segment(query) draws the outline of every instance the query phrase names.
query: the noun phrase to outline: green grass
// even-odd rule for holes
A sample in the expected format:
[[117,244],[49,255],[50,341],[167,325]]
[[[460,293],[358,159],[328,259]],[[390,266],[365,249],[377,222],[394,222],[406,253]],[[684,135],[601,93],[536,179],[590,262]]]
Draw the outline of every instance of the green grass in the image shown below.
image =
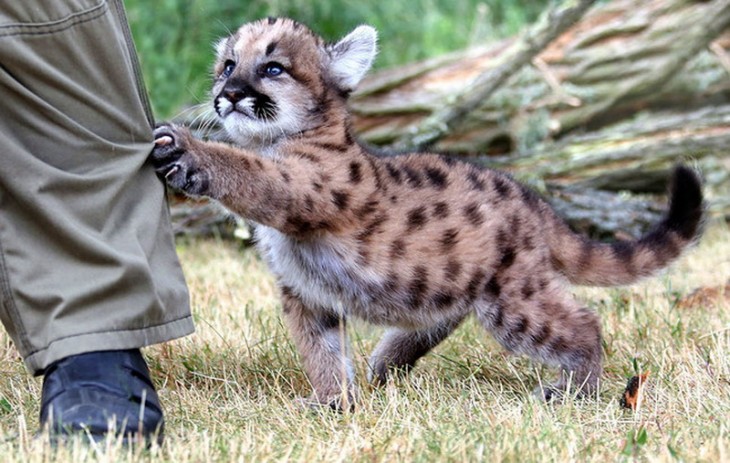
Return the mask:
[[146,0],[126,0],[126,5],[151,99],[159,119],[171,118],[185,107],[207,100],[213,43],[238,28],[242,23],[268,16],[289,16],[306,24],[329,40],[336,40],[358,25],[365,23],[375,26],[380,33],[380,53],[375,67],[389,67],[441,54],[473,44],[517,33],[525,24],[533,21],[550,1],[546,0],[411,0],[407,2],[368,0],[357,1],[333,0],[322,2],[303,0],[157,0],[153,4]]
[[[281,318],[272,278],[252,249],[241,250],[235,243],[199,240],[179,242],[179,251],[190,286],[197,330],[194,336],[145,350],[168,417],[165,446],[148,451],[125,449],[110,441],[95,448],[74,443],[54,450],[32,436],[36,429],[40,380],[28,376],[7,337],[0,333],[0,461],[166,461],[180,463],[210,461],[521,461],[729,461],[730,440],[730,304],[727,299],[685,307],[676,302],[696,288],[724,286],[730,274],[730,230],[726,224],[714,224],[700,244],[663,275],[624,289],[577,289],[578,295],[602,315],[605,339],[606,371],[599,396],[588,400],[571,400],[552,406],[534,401],[529,392],[539,382],[554,373],[523,358],[508,356],[471,320],[421,362],[409,377],[380,389],[372,389],[363,382],[366,357],[377,341],[380,329],[357,323],[349,327],[362,390],[358,411],[346,415],[297,407],[295,399],[309,393],[309,387]],[[637,413],[620,409],[618,401],[627,379],[637,368],[651,371],[649,386]]]

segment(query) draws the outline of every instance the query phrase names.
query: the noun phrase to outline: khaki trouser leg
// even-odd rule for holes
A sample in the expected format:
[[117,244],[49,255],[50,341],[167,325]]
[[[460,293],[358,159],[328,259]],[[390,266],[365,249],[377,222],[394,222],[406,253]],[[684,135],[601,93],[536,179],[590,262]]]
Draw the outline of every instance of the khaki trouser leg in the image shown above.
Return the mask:
[[193,330],[186,287],[174,248],[163,186],[146,161],[152,146],[152,120],[120,0],[24,0],[0,2],[0,318],[31,371],[37,374],[57,359],[83,352],[141,347],[189,334]]

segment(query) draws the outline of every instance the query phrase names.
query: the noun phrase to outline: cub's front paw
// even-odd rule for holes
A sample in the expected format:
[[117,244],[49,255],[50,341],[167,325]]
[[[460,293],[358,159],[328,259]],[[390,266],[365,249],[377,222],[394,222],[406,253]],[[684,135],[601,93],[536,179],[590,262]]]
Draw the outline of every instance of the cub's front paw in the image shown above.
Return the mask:
[[157,126],[154,132],[154,141],[155,145],[150,156],[153,165],[158,175],[166,181],[169,186],[192,195],[206,195],[209,190],[209,174],[202,168],[200,160],[192,148],[196,141],[188,129],[169,123],[164,123]]

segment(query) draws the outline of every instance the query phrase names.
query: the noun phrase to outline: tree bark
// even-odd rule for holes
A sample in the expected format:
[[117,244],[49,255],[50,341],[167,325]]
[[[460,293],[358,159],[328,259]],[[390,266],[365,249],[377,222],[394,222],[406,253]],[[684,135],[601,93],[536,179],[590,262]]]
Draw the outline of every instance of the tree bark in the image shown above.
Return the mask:
[[[514,155],[579,129],[594,129],[626,118],[636,113],[671,106],[703,106],[717,100],[729,102],[730,80],[719,56],[709,50],[709,45],[730,27],[730,1],[697,2],[682,0],[616,0],[596,7],[535,57],[531,66],[522,66],[510,79],[439,138],[433,149],[459,153],[481,152]],[[514,46],[515,38],[487,46],[471,49],[445,57],[376,74],[365,82],[351,101],[356,129],[364,140],[374,144],[402,146],[413,142],[414,136],[433,124],[433,118],[455,105],[454,95],[468,94],[480,77],[489,76]],[[726,53],[730,45],[730,33],[714,45]]]
[[429,146],[450,133],[463,122],[466,117],[486,100],[516,72],[528,63],[550,43],[582,17],[595,0],[581,0],[577,2],[567,1],[542,16],[538,22],[500,54],[498,61],[476,77],[456,95],[449,97],[450,102],[420,123],[415,129],[407,133],[397,141],[398,147],[404,148]]

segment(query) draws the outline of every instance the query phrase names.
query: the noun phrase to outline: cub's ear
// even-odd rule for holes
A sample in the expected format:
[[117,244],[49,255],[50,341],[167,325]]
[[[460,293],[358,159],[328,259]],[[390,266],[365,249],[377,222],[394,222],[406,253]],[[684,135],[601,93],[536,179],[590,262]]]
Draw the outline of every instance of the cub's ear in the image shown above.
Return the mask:
[[341,90],[348,92],[353,91],[358,84],[369,70],[372,65],[377,53],[377,32],[373,27],[364,25],[356,28],[337,43],[327,45],[326,49],[328,60],[328,72],[333,81]]

